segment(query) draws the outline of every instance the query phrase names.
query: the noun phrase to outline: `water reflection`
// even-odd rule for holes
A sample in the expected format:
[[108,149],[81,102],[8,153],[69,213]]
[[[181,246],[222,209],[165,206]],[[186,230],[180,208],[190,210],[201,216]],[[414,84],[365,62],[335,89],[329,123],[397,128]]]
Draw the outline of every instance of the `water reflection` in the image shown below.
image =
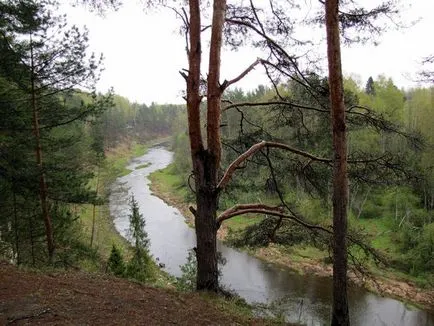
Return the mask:
[[[176,277],[181,275],[180,266],[186,262],[188,250],[195,246],[195,232],[184,223],[184,219],[178,210],[166,204],[150,193],[148,175],[152,172],[165,167],[172,161],[172,153],[161,147],[154,147],[147,154],[132,161],[128,168],[132,170],[129,175],[119,178],[112,188],[110,199],[110,209],[116,228],[123,236],[127,236],[129,210],[128,197],[133,194],[138,202],[141,212],[146,220],[146,229],[151,241],[150,249],[152,254],[165,264],[165,270]],[[219,243],[218,248],[228,262],[222,268],[222,283],[234,290],[249,302],[270,302],[276,300],[281,300],[280,308],[284,310],[288,317],[288,321],[305,323],[307,325],[327,325],[330,317],[331,291],[331,283],[329,278],[323,278],[310,275],[299,275],[287,269],[263,262],[243,252],[237,251]],[[358,288],[352,288],[349,296],[351,320],[352,325],[373,325],[434,326],[434,316],[426,312],[406,306],[399,301],[374,295]],[[135,171],[137,166],[148,162],[152,165]]]

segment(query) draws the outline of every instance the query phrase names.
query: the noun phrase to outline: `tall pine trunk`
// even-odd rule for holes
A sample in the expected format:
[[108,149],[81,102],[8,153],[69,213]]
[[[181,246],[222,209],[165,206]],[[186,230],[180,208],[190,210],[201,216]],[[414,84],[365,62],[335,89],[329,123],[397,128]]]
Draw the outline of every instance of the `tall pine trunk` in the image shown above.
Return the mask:
[[35,143],[35,152],[37,167],[39,178],[39,196],[43,218],[44,220],[45,229],[47,245],[49,261],[51,264],[54,254],[54,240],[52,223],[49,211],[48,200],[48,189],[46,181],[44,169],[43,170],[42,149],[39,122],[39,110],[36,101],[36,85],[35,74],[34,57],[32,41],[30,36],[31,81],[31,105],[33,116],[33,131]]
[[200,74],[201,52],[201,29],[200,0],[189,0],[190,15],[189,38],[189,71],[187,79],[187,99],[189,136],[195,182],[196,194],[195,226],[197,243],[196,253],[197,261],[197,290],[219,291],[218,278],[217,253],[217,231],[216,214],[218,206],[218,193],[217,189],[218,175],[221,153],[220,126],[222,88],[219,81],[220,75],[220,60],[222,41],[222,34],[226,8],[226,0],[215,0],[213,4],[213,14],[211,30],[211,40],[207,89],[207,149],[203,144],[200,125],[200,107],[201,99],[200,88],[201,78]]
[[348,189],[347,160],[345,109],[343,93],[343,82],[341,62],[340,40],[339,29],[339,0],[326,0],[326,23],[329,78],[333,141],[334,162],[333,177],[333,228],[334,232],[333,243],[333,295],[332,318],[331,325],[336,326],[345,326],[350,324],[347,293],[347,245],[346,241],[347,225]]
[[216,215],[218,201],[218,197],[215,188],[215,176],[216,169],[213,158],[212,159],[207,151],[203,151],[199,157],[199,176],[196,188],[196,197],[197,209],[195,219],[196,242],[197,274],[197,282],[196,286],[197,290],[205,290],[217,292],[219,288],[218,279],[217,248],[217,240],[216,236],[217,232]]

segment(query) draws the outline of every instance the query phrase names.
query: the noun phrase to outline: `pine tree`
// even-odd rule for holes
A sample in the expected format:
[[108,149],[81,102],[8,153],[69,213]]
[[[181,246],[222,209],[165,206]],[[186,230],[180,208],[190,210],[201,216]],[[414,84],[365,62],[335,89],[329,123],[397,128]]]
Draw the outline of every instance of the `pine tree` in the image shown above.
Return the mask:
[[113,244],[110,256],[108,262],[107,266],[107,270],[108,272],[117,276],[123,277],[125,274],[125,265],[123,257],[121,252],[119,248],[118,248]]
[[370,76],[366,84],[365,90],[366,94],[374,96],[376,95],[375,87],[374,82],[372,77]]
[[147,232],[145,230],[145,221],[141,213],[140,215],[138,204],[133,195],[130,202],[131,212],[129,216],[130,227],[129,228],[129,233],[130,239],[133,245],[133,256],[129,262],[127,268],[127,276],[143,281],[147,280],[151,275],[151,257],[149,251],[149,241]]
[[[95,84],[98,78],[100,61],[93,56],[87,57],[87,34],[82,32],[76,27],[67,28],[64,16],[56,17],[52,11],[57,9],[49,2],[8,0],[0,3],[0,100],[3,119],[0,124],[2,146],[0,164],[5,172],[0,175],[2,185],[6,187],[2,200],[9,209],[1,213],[1,226],[11,224],[11,216],[14,221],[13,228],[15,247],[17,252],[23,249],[31,251],[31,261],[45,261],[46,257],[35,257],[36,246],[40,246],[41,233],[45,230],[45,234],[49,260],[53,261],[55,245],[62,246],[60,237],[66,230],[66,218],[71,225],[74,219],[72,214],[54,215],[63,210],[53,209],[61,205],[66,207],[70,203],[81,203],[95,201],[94,194],[85,188],[92,172],[85,168],[87,147],[84,120],[101,112],[109,103],[106,98],[98,98],[95,93]],[[30,249],[23,245],[23,232],[30,241]],[[89,93],[80,92],[76,87],[85,87]]]

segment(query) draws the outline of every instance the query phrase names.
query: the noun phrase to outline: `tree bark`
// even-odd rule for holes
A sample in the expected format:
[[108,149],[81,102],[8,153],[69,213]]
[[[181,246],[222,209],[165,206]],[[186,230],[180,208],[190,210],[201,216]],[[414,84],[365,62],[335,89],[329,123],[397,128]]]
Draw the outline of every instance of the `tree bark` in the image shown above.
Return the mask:
[[189,49],[188,53],[189,65],[189,72],[187,78],[187,104],[190,147],[193,167],[193,173],[195,178],[196,200],[195,223],[196,241],[197,275],[196,286],[197,290],[201,290],[218,291],[218,275],[217,258],[216,235],[217,230],[216,223],[216,215],[218,198],[215,185],[217,172],[216,160],[216,156],[211,156],[209,150],[204,149],[201,132],[200,123],[200,105],[201,101],[200,88],[201,38],[201,28],[200,5],[199,0],[189,0],[190,17],[189,36]]
[[333,300],[331,325],[335,326],[350,325],[347,292],[347,245],[346,241],[347,223],[348,189],[347,162],[345,108],[343,94],[343,83],[341,63],[340,41],[338,12],[339,6],[339,0],[326,0],[325,10],[326,14],[327,47],[329,76],[330,98],[332,110],[332,126],[334,159],[333,182],[333,292]]
[[207,149],[199,152],[196,156],[197,161],[196,170],[196,192],[197,210],[195,218],[195,225],[197,244],[197,248],[196,252],[198,265],[197,280],[197,290],[207,290],[216,292],[219,290],[218,275],[217,252],[217,228],[216,216],[218,205],[218,191],[217,187],[218,179],[218,169],[220,164],[221,152],[220,119],[221,121],[221,100],[223,89],[220,85],[221,52],[223,27],[225,19],[226,5],[226,0],[215,0],[213,4],[213,12],[211,32],[211,40],[209,60],[209,67],[207,85]]
[[[45,227],[47,245],[49,262],[52,262],[54,254],[54,238],[51,218],[49,213],[48,198],[48,189],[43,168],[41,141],[39,123],[39,112],[36,101],[36,90],[34,74],[35,66],[34,68],[33,45],[31,44],[30,48],[31,64],[31,102],[33,117],[33,130],[35,142],[35,152],[36,160],[39,176],[39,195]],[[31,37],[30,39],[30,44],[32,42]]]
[[217,252],[217,230],[216,215],[218,203],[218,197],[215,186],[215,171],[216,173],[215,159],[207,151],[203,151],[200,156],[199,163],[200,167],[198,170],[199,182],[196,183],[196,196],[197,210],[195,216],[196,246],[197,268],[197,281],[196,286],[197,290],[204,290],[216,292],[219,290],[218,275]]
[[226,0],[215,0],[213,6],[213,12],[209,61],[209,67],[207,85],[207,138],[208,150],[211,155],[211,159],[215,161],[215,168],[213,180],[215,180],[215,187],[217,184],[218,175],[217,175],[221,154],[221,137],[220,132],[221,110],[221,100],[223,92],[223,87],[220,86],[221,51],[223,26],[225,21],[226,5]]

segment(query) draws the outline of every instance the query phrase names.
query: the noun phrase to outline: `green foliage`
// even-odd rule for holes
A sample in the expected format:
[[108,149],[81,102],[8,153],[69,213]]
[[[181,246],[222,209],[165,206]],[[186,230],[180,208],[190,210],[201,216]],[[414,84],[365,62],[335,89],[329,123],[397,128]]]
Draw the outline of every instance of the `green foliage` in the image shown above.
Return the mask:
[[418,262],[417,267],[423,270],[428,271],[434,271],[434,223],[424,225],[421,233],[419,242],[414,253],[414,254],[418,255]]
[[153,263],[151,259],[148,255],[143,254],[140,258],[135,254],[129,261],[126,267],[126,271],[125,276],[142,282],[147,282],[151,281],[154,277],[154,270],[152,265]]
[[196,287],[197,264],[196,255],[193,249],[188,251],[187,261],[184,265],[180,266],[182,274],[182,276],[177,278],[176,283],[176,287],[179,291],[183,291],[187,292],[194,291]]
[[[37,265],[47,262],[46,251],[43,245],[45,227],[42,219],[40,178],[44,177],[48,189],[47,204],[54,230],[54,238],[58,254],[53,261],[68,266],[73,265],[85,256],[90,257],[93,253],[80,244],[74,233],[77,229],[77,216],[74,205],[97,202],[96,193],[87,187],[92,175],[92,166],[102,154],[102,147],[97,135],[91,133],[87,121],[93,121],[110,103],[110,97],[97,96],[93,91],[100,71],[100,60],[87,53],[87,32],[74,27],[68,27],[63,16],[53,15],[57,8],[53,2],[21,1],[7,1],[1,3],[0,32],[2,36],[0,43],[0,98],[2,119],[0,123],[2,149],[0,157],[0,188],[2,193],[0,204],[3,208],[0,214],[0,229],[14,248],[18,263]],[[79,85],[88,89],[89,94],[76,89]],[[36,145],[41,156],[37,164]]]
[[135,168],[136,170],[141,169],[143,169],[148,167],[152,164],[148,162],[143,164],[142,164],[138,166]]
[[[182,273],[181,277],[177,277],[175,285],[179,291],[190,292],[195,290],[196,288],[197,263],[196,254],[194,249],[190,249],[188,252],[187,260],[185,264],[180,267]],[[223,265],[227,263],[225,259],[219,251],[217,254],[217,260],[219,265]],[[221,292],[224,294],[232,297],[234,294],[230,291],[220,287]],[[222,275],[219,269],[219,278]]]
[[107,272],[117,276],[121,277],[125,276],[126,268],[122,254],[119,248],[114,245],[113,244],[112,248],[107,264]]
[[104,144],[106,148],[113,148],[123,143],[132,139],[139,139],[142,143],[160,137],[166,137],[172,134],[173,129],[179,129],[179,117],[185,114],[184,106],[167,104],[163,105],[152,103],[150,107],[143,104],[132,103],[126,98],[116,95],[114,98],[114,105],[105,112],[100,119],[101,126],[104,137]]
[[244,229],[236,231],[230,230],[227,239],[228,243],[236,247],[242,247],[246,246],[251,247],[262,247],[266,246],[272,242],[278,244],[290,246],[294,246],[300,244],[307,244],[320,246],[321,248],[325,248],[328,242],[326,238],[321,238],[319,234],[314,234],[305,228],[295,223],[284,220],[280,222],[278,218],[265,218],[258,223],[248,226]]
[[133,252],[132,256],[126,265],[125,264],[119,249],[114,245],[113,245],[110,257],[108,263],[108,271],[115,275],[134,279],[142,282],[146,282],[152,279],[155,275],[155,267],[149,252],[149,240],[145,228],[145,221],[140,213],[137,201],[132,196],[130,203],[131,212],[129,216],[130,225],[129,234]]
[[141,213],[140,215],[138,204],[133,195],[130,202],[131,212],[129,216],[129,220],[130,224],[129,233],[130,240],[133,245],[133,255],[126,267],[126,276],[144,282],[148,280],[152,277],[152,260],[149,251],[149,241],[147,233],[145,230],[145,221]]

